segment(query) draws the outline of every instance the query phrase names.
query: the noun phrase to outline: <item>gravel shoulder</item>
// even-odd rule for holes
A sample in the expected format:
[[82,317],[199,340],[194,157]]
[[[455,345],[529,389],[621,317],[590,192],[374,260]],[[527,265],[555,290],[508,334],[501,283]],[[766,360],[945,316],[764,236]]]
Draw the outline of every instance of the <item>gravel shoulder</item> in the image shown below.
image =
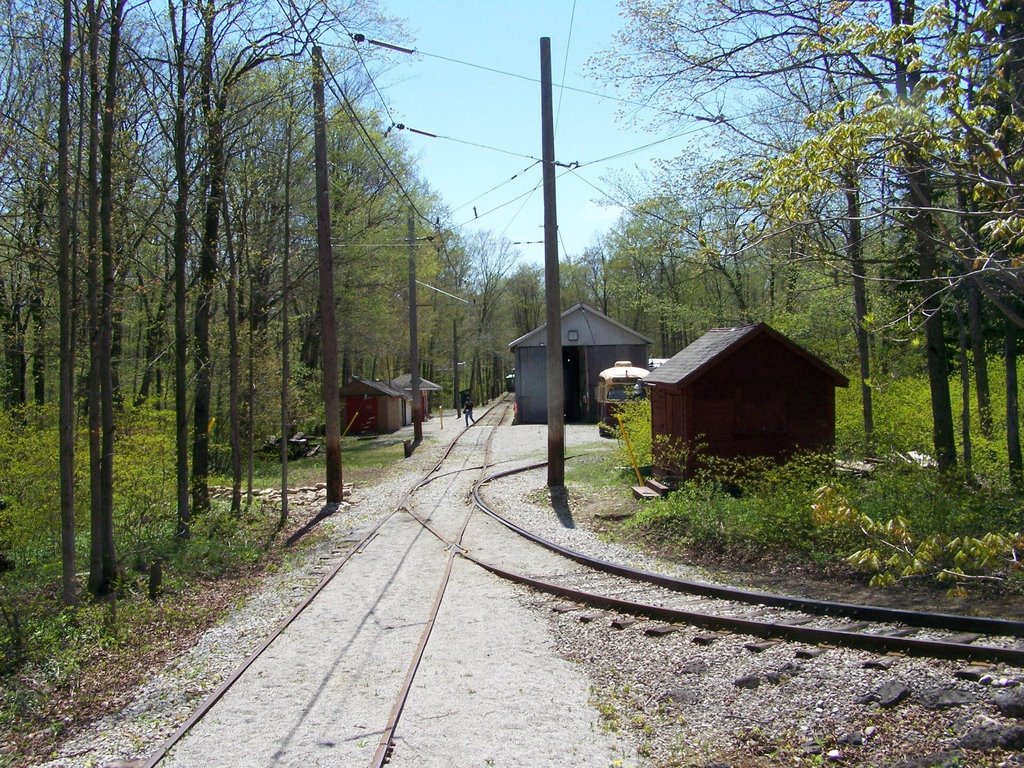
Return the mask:
[[[1023,766],[1024,728],[1005,702],[1022,689],[1023,670],[995,666],[964,677],[965,665],[899,657],[874,658],[869,654],[832,648],[810,658],[797,658],[792,645],[778,645],[754,654],[744,644],[753,638],[726,637],[706,646],[694,643],[700,632],[688,627],[656,639],[645,635],[643,620],[615,630],[608,614],[583,623],[580,611],[556,612],[549,597],[507,584],[456,558],[451,578],[457,587],[444,603],[404,713],[392,766],[494,765],[499,766],[760,766],[860,765],[865,766]],[[290,568],[274,573],[244,605],[139,689],[125,708],[102,719],[65,744],[46,768],[92,768],[147,755],[266,637],[348,549],[348,543],[395,508],[409,484],[434,464],[463,423],[451,418],[426,424],[427,441],[380,485],[356,489],[356,504],[322,523],[325,532]],[[419,625],[403,627],[399,618],[427,599],[417,592],[390,611],[362,609],[339,631],[337,614],[323,607],[308,618],[312,633],[297,633],[297,644],[274,652],[285,662],[299,654],[308,660],[291,672],[322,693],[288,704],[288,680],[268,666],[259,668],[274,684],[236,693],[220,724],[211,719],[208,744],[229,741],[222,753],[180,751],[175,765],[234,765],[231,745],[264,737],[257,718],[242,732],[226,740],[216,728],[233,729],[258,707],[289,712],[254,764],[359,765],[375,744],[374,719],[344,718],[363,727],[362,736],[329,738],[329,712],[346,712],[346,697],[325,691],[326,667],[343,665],[351,672],[375,666],[367,655],[360,665],[329,652],[321,639],[335,633],[346,643],[364,632],[359,623],[384,623],[394,636],[419,633]],[[647,568],[671,569],[689,578],[710,578],[704,570],[672,566],[602,539],[546,500],[543,469],[512,476],[484,486],[488,503],[532,530],[579,550]],[[492,456],[502,469],[544,460],[546,426],[503,427]],[[486,559],[526,562],[551,557],[528,548],[509,551],[505,529],[477,514],[467,532],[467,545]],[[569,451],[595,441],[592,427],[569,427],[565,436]],[[284,757],[270,747],[290,738],[298,746],[328,740],[314,750],[305,745]],[[359,593],[340,585],[335,600],[350,606]],[[447,523],[448,503],[435,510],[438,524]],[[407,659],[398,654],[393,666],[403,669]],[[414,526],[403,526],[404,534],[415,538]],[[370,683],[390,688],[393,678]]]
[[[629,734],[646,764],[660,766],[725,767],[846,765],[869,766],[1024,766],[1024,697],[1021,693],[1024,671],[1003,665],[983,666],[898,656],[884,656],[838,648],[803,648],[785,643],[763,646],[756,638],[730,634],[703,645],[708,633],[690,626],[656,638],[645,634],[656,622],[639,619],[619,629],[613,626],[614,615],[587,610],[553,611],[549,601],[529,595],[525,599],[546,618],[561,654],[585,670],[592,685],[593,699],[604,715],[606,727]],[[605,559],[701,581],[722,582],[703,569],[661,561],[619,544],[609,544],[545,496],[545,470],[535,470],[495,480],[483,489],[487,503],[499,513],[530,530],[570,548]]]

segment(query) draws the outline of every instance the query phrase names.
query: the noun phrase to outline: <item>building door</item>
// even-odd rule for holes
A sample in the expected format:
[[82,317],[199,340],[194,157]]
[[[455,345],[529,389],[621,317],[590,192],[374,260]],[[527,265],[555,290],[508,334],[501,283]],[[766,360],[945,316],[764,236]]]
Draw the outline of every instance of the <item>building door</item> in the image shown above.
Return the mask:
[[583,395],[586,391],[585,385],[581,387],[581,378],[583,374],[582,357],[582,348],[578,346],[563,346],[563,368],[565,419],[567,423],[579,422],[585,412],[582,401]]

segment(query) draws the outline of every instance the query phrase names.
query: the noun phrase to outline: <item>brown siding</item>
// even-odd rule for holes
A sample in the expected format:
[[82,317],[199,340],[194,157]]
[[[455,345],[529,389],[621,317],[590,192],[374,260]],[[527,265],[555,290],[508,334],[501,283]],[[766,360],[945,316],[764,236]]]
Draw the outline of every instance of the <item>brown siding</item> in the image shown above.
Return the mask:
[[[746,456],[765,456],[782,458],[796,450],[830,448],[834,441],[834,380],[807,360],[765,334],[730,352],[680,388],[669,386],[652,387],[652,430],[655,436],[670,435],[690,445],[697,443],[705,454],[726,458]],[[659,414],[655,420],[654,409],[657,401]],[[694,466],[690,465],[686,474],[692,474]]]

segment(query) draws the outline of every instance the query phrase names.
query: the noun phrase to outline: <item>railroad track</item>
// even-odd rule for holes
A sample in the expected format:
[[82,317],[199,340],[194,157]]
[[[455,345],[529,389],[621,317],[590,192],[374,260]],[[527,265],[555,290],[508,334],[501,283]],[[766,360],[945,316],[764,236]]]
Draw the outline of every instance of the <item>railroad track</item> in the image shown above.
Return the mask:
[[[593,558],[536,535],[495,511],[483,498],[482,488],[506,475],[540,467],[543,463],[488,474],[497,427],[512,423],[511,403],[504,398],[480,414],[475,426],[463,429],[433,466],[410,487],[395,506],[352,546],[305,600],[143,765],[153,768],[202,720],[292,623],[317,600],[320,593],[389,525],[405,516],[443,545],[445,564],[432,584],[433,596],[417,642],[407,661],[384,728],[372,731],[379,738],[368,766],[382,768],[391,761],[399,726],[451,581],[453,566],[460,557],[500,577],[561,598],[560,611],[578,611],[582,622],[594,619],[593,608],[617,616],[643,616],[656,620],[645,629],[648,635],[670,634],[690,625],[705,629],[693,641],[712,643],[726,635],[749,636],[771,643],[780,641],[814,645],[832,645],[943,658],[1001,662],[1024,667],[1024,622],[906,611],[788,597],[693,582]],[[477,511],[550,553],[527,568],[514,569],[485,560],[465,545],[466,528]],[[465,494],[468,473],[474,473],[469,505],[453,510],[452,494]]]
[[[463,430],[445,449],[440,459],[416,482],[405,492],[400,501],[357,539],[349,541],[349,549],[342,551],[336,548],[333,554],[340,557],[303,600],[215,690],[207,696],[195,711],[140,764],[145,768],[155,768],[192,732],[239,683],[294,623],[308,610],[353,560],[358,555],[364,552],[386,526],[404,512],[435,536],[449,544],[450,553],[418,646],[407,668],[405,680],[392,708],[392,712],[370,765],[378,767],[387,763],[393,746],[393,736],[426,645],[450,576],[453,555],[457,550],[470,515],[465,515],[456,532],[439,530],[431,521],[431,515],[421,516],[413,508],[415,495],[424,487],[447,476],[455,477],[470,471],[478,472],[481,481],[487,464],[474,464],[481,448],[488,454],[494,433],[493,429],[476,429],[476,425],[483,427],[510,424],[512,419],[511,401],[502,397],[479,415],[474,426]],[[456,464],[456,469],[444,471],[449,464]],[[318,516],[317,522],[327,516]]]
[[[674,632],[673,625],[694,625],[715,631],[743,633],[760,638],[796,641],[817,645],[837,645],[886,653],[897,652],[937,658],[1006,663],[1024,668],[1024,622],[994,618],[916,611],[802,598],[734,588],[682,579],[588,556],[534,534],[493,510],[483,499],[480,482],[473,491],[476,507],[515,533],[577,565],[575,569],[554,574],[534,574],[519,572],[477,559],[470,552],[462,555],[501,577],[591,607],[657,619],[668,624],[655,632]],[[490,475],[485,482],[540,466],[536,464]]]

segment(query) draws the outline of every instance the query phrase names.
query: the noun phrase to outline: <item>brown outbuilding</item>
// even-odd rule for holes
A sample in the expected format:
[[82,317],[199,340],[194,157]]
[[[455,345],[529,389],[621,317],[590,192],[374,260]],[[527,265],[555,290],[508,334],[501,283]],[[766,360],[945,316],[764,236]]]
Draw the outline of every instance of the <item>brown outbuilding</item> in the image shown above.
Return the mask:
[[741,327],[712,329],[654,370],[645,380],[651,402],[655,473],[662,477],[691,477],[703,455],[724,458],[765,456],[780,460],[800,450],[819,450],[832,448],[835,436],[835,388],[848,386],[848,379],[825,362],[764,323]]
[[405,394],[387,382],[365,379],[355,379],[340,388],[342,429],[349,434],[383,434],[395,432],[404,425],[403,418],[406,398]]

